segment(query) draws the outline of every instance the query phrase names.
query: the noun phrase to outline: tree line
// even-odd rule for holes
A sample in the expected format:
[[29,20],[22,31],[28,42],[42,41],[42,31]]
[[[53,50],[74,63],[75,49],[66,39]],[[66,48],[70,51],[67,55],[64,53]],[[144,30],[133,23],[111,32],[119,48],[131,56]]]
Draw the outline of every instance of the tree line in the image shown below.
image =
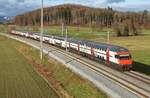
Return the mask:
[[[109,7],[104,9],[100,8],[93,8],[80,5],[65,4],[65,5],[54,6],[52,7],[44,8],[44,25],[60,25],[63,23],[66,25],[85,26],[95,27],[104,28],[113,28],[113,29],[116,33],[117,36],[121,36],[138,35],[140,32],[140,28],[150,28],[150,13],[146,10],[142,12],[121,12],[115,11],[111,8]],[[14,21],[15,24],[18,25],[40,25],[41,13],[40,9],[37,9],[37,10],[19,15],[15,16]]]

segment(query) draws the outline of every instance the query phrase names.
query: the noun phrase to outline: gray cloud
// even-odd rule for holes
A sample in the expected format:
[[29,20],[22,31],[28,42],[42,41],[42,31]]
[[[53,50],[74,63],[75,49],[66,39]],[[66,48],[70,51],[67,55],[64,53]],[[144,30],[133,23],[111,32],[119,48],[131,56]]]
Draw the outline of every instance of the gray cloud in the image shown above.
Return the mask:
[[16,2],[24,2],[26,0],[16,0]]
[[123,6],[113,6],[112,5],[113,9],[120,11],[131,12],[129,11],[140,12],[146,10],[148,10],[150,13],[150,8],[149,3],[145,3],[147,4],[133,4],[135,5],[131,4]]
[[18,14],[24,13],[25,12],[30,11],[34,9],[39,8],[39,4],[35,1],[31,0],[2,0],[4,1],[0,1],[0,8],[1,6],[0,11],[1,12],[0,15],[5,16],[5,15],[10,16],[14,16]]
[[116,3],[125,2],[125,0],[106,0],[106,3]]

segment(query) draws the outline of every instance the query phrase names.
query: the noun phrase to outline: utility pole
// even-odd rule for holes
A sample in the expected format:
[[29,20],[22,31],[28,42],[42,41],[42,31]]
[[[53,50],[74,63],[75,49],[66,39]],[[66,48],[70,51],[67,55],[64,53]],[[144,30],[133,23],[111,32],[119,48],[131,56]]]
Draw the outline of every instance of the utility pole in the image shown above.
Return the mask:
[[43,0],[41,0],[41,27],[40,40],[40,58],[42,62],[43,56]]
[[62,37],[63,37],[64,25],[64,23],[62,23],[62,35],[61,33]]
[[66,45],[66,53],[67,51],[67,32],[68,32],[66,27],[66,39],[65,37]]
[[107,43],[109,43],[110,37],[110,33],[111,32],[107,31]]

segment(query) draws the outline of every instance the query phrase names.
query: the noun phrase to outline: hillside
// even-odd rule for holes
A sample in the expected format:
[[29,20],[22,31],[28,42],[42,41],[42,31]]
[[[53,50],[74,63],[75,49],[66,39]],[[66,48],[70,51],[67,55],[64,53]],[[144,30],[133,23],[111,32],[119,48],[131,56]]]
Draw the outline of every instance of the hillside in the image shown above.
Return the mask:
[[[93,8],[80,5],[66,4],[62,5],[61,5],[44,8],[44,24],[47,25],[59,25],[62,23],[66,24],[67,25],[76,25],[89,26],[110,27],[115,24],[116,25],[121,23],[125,23],[134,24],[146,27],[149,27],[150,23],[150,13],[146,10],[142,12],[136,13],[138,12],[119,12],[115,11],[111,8],[108,8],[110,7],[104,9],[100,8]],[[25,13],[21,15],[17,15],[14,19],[15,24],[20,25],[40,25],[40,9],[38,9],[31,12]]]

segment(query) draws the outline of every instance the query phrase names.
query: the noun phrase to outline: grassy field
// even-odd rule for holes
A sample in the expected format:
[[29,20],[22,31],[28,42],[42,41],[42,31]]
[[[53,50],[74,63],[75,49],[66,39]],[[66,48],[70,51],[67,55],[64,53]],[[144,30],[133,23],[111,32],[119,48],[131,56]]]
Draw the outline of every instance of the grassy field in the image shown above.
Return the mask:
[[[103,36],[104,38],[106,35],[107,29],[104,29],[102,30],[98,28],[95,28],[93,29],[89,27],[83,27],[67,26],[68,34],[68,36],[74,38],[78,39],[78,38],[82,39],[80,38],[85,39],[91,39]],[[44,33],[47,33],[53,35],[62,36],[62,27],[60,26],[48,26],[44,27]],[[18,30],[29,31],[36,32],[40,32],[40,27],[36,27],[35,25],[35,27],[31,26],[16,26],[17,31]],[[63,35],[64,35],[64,37],[66,32],[64,28]]]
[[[68,91],[68,93],[76,98],[107,98],[106,94],[100,91],[89,82],[81,78],[73,73],[68,69],[60,63],[59,63],[55,60],[51,58],[52,59],[48,60],[47,56],[44,56],[43,64],[49,71],[53,73],[54,77],[59,81],[66,91]],[[16,48],[11,50],[13,50],[17,49],[17,51],[19,51],[23,53],[23,54],[27,56],[32,57],[32,59],[36,60],[40,62],[39,57],[39,51],[31,47],[26,45],[19,42],[18,42],[11,40],[11,41],[7,39],[7,42],[11,42],[11,44],[8,44],[10,46],[11,45],[11,47],[15,47]],[[16,58],[20,60],[23,58],[19,56],[17,56],[21,54],[15,53],[17,57]],[[22,62],[23,63],[22,66],[27,66],[26,63]],[[15,70],[16,68],[17,67],[13,68],[14,66],[14,65],[10,67]],[[30,67],[32,68],[31,66],[27,68],[29,69],[27,70],[31,70]],[[36,84],[35,82],[35,84],[31,84],[29,85],[33,85],[32,87]],[[27,94],[30,93],[32,94],[32,92],[27,92]],[[20,67],[16,69],[19,70],[20,70]],[[34,92],[39,92],[35,90],[34,90]],[[45,94],[48,92],[45,90],[42,91],[46,91]],[[1,37],[3,40],[5,39]],[[39,97],[35,97],[33,98],[37,98]],[[16,76],[16,77],[20,78],[17,76]],[[37,81],[36,81],[36,82],[40,83]],[[32,71],[31,74],[33,73]],[[37,80],[39,79],[34,79]],[[2,47],[4,47],[3,45]],[[9,47],[8,49],[10,49]],[[10,52],[9,54],[11,54]],[[13,53],[12,55],[14,55]],[[11,58],[13,58],[12,56]],[[12,93],[11,91],[10,93]],[[46,98],[48,98],[47,96]],[[52,98],[54,98],[53,96]],[[6,45],[6,42],[5,43]],[[22,71],[22,68],[21,69]],[[28,84],[28,81],[27,82]]]
[[4,33],[8,32],[8,25],[1,25],[0,23],[0,32],[6,32]]
[[40,76],[34,71],[33,66],[29,64],[27,60],[20,54],[16,48],[20,44],[7,38],[0,36],[0,98],[58,98],[58,96],[56,94]]

